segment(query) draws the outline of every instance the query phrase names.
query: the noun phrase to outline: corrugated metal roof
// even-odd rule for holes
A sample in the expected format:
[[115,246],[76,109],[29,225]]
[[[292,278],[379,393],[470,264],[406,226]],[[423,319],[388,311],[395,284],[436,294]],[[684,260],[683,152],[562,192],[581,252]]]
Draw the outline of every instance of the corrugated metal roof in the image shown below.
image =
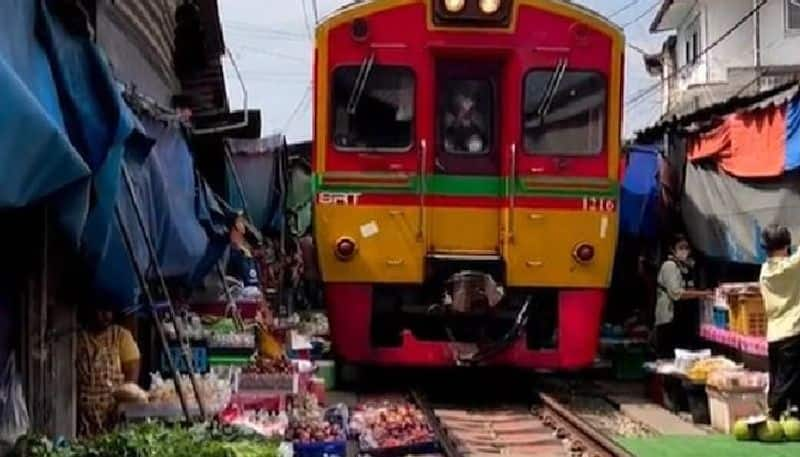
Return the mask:
[[173,82],[177,88],[178,82],[174,72],[173,59],[173,53],[174,45],[173,40],[175,24],[174,13],[180,0],[133,0],[108,2],[104,7],[104,11],[120,30],[124,30],[156,71],[160,73],[165,80]]
[[656,124],[636,133],[636,142],[644,142],[654,139],[658,139],[667,131],[676,129],[694,131],[702,130],[706,127],[714,124],[719,118],[738,111],[748,111],[766,108],[770,106],[783,104],[797,96],[800,91],[800,83],[794,81],[767,91],[751,96],[735,96],[724,101],[682,116],[676,116],[668,119],[664,119]]

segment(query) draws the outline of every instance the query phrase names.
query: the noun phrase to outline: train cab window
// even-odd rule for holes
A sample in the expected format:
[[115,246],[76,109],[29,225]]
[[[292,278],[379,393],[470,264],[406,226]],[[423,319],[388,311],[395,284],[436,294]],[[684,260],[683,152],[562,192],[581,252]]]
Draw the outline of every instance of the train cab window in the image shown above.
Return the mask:
[[491,132],[493,108],[493,88],[490,80],[448,80],[444,86],[440,97],[440,125],[439,129],[445,152],[449,154],[477,156],[489,154],[491,140]]
[[525,79],[524,93],[523,133],[525,149],[529,154],[545,155],[593,156],[599,154],[603,148],[607,97],[606,80],[601,74],[582,71],[563,71],[560,76],[558,70],[538,71],[529,72]]
[[413,73],[409,68],[396,66],[370,65],[338,67],[333,74],[333,105],[332,128],[334,145],[340,149],[369,150],[404,150],[412,145],[412,129],[414,117],[414,93],[415,81]]

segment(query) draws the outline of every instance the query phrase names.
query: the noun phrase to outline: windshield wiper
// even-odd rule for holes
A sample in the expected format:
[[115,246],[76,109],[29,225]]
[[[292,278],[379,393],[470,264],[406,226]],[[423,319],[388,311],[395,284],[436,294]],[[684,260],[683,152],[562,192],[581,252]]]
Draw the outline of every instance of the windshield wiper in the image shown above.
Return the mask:
[[553,101],[565,74],[568,63],[568,60],[565,58],[560,60],[545,90],[545,94],[541,101],[537,110],[537,116],[539,121],[539,125],[542,125],[545,117],[549,111]]
[[373,52],[363,60],[354,84],[353,90],[350,95],[346,110],[349,115],[355,115],[362,96],[367,84],[375,58],[375,53]]

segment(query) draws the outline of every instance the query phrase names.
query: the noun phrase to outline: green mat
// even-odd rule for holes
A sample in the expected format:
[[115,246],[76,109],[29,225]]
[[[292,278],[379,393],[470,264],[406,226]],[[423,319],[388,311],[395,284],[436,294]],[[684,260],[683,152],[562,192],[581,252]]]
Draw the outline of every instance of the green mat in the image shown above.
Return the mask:
[[789,443],[769,444],[754,442],[739,442],[728,436],[722,435],[714,435],[705,437],[691,437],[677,436],[650,438],[620,438],[616,441],[637,457],[796,457],[800,456],[800,443]]

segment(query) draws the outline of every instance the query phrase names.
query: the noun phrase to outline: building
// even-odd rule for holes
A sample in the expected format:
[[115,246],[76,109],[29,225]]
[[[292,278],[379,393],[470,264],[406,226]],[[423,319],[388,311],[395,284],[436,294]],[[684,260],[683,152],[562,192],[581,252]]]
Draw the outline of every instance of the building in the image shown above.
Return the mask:
[[681,116],[723,101],[735,96],[750,95],[779,86],[800,76],[800,9],[800,0],[664,0],[650,28],[651,33],[673,32],[665,42],[661,53],[645,57],[645,64],[651,75],[662,78],[663,117]]

